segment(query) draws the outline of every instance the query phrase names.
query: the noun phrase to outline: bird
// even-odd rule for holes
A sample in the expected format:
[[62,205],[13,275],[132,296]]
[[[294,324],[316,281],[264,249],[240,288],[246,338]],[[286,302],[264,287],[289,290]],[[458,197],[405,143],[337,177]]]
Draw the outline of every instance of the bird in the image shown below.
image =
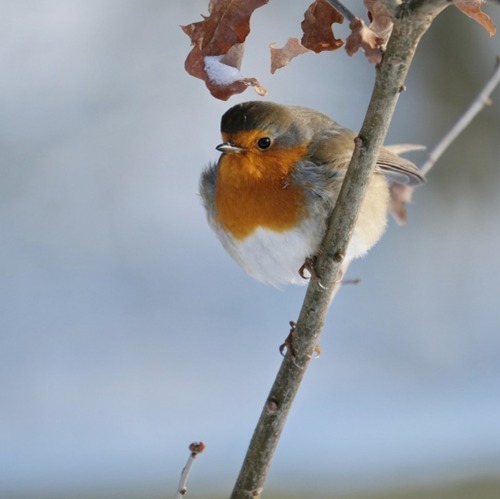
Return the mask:
[[[264,283],[279,287],[283,285],[305,283],[303,270],[305,264],[317,255],[353,152],[356,134],[321,112],[306,107],[280,104],[268,101],[249,101],[235,105],[225,112],[221,119],[222,143],[215,147],[221,154],[217,162],[210,163],[201,173],[199,189],[209,224],[230,256],[252,277]],[[426,182],[417,167],[410,161],[401,157],[386,147],[381,147],[374,172],[370,178],[344,261],[349,262],[366,254],[380,239],[386,227],[390,201],[389,180],[414,186]]]

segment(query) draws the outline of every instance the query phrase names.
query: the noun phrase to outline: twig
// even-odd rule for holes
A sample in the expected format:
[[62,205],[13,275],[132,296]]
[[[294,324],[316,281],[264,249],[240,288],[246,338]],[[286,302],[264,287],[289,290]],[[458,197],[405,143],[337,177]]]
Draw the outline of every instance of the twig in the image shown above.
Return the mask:
[[175,499],[182,499],[186,495],[187,491],[187,483],[190,471],[193,463],[197,456],[203,452],[205,448],[205,444],[202,442],[194,442],[189,445],[190,454],[186,464],[181,473],[181,477],[179,483]]
[[332,296],[338,288],[344,259],[367,183],[373,171],[379,150],[383,142],[410,65],[420,38],[429,27],[434,17],[447,6],[446,0],[433,0],[430,4],[420,4],[400,18],[395,20],[392,34],[382,61],[378,66],[375,84],[367,114],[358,138],[353,156],[345,178],[323,242],[315,266],[321,279],[321,288],[313,278],[309,284],[293,338],[295,356],[287,355],[284,359],[263,409],[252,438],[239,475],[230,499],[254,499],[260,497],[273,455],[292,404],[309,363],[314,356],[315,347],[323,327]]
[[429,172],[440,157],[461,132],[465,129],[479,112],[486,106],[491,104],[490,96],[493,91],[500,82],[500,56],[497,56],[495,69],[491,77],[483,89],[474,100],[470,106],[466,111],[446,134],[430,153],[427,160],[421,168],[421,172],[424,176]]
[[[437,161],[459,135],[471,122],[478,113],[486,106],[491,104],[490,96],[496,87],[500,82],[500,56],[497,56],[494,71],[491,77],[481,91],[473,101],[469,107],[437,144],[429,154],[427,159],[420,169],[421,173],[425,176],[433,167]],[[406,223],[406,204],[411,202],[415,188],[407,185],[395,183],[391,186],[391,211],[396,221],[400,224]]]

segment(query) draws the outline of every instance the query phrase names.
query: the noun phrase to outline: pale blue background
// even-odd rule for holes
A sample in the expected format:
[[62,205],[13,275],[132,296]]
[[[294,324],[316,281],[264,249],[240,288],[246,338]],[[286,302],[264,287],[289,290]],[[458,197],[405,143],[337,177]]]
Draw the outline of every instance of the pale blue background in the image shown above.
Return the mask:
[[[142,490],[136,497],[146,497],[151,488],[172,496],[191,441],[203,439],[208,449],[195,465],[189,494],[201,498],[206,489],[230,492],[254,426],[281,359],[277,349],[300,307],[305,288],[271,289],[249,279],[227,256],[207,226],[196,188],[201,168],[217,158],[219,116],[232,104],[257,97],[251,89],[226,103],[212,99],[201,81],[189,77],[182,68],[190,42],[177,26],[199,20],[207,11],[207,1],[55,0],[3,0],[0,22],[0,497],[49,497],[58,492]],[[500,90],[494,100],[442,159],[417,194],[405,229],[390,223],[386,236],[367,258],[352,265],[349,276],[361,278],[361,285],[344,288],[334,303],[322,342],[322,357],[311,364],[276,454],[268,481],[269,488],[288,490],[334,489],[491,475],[500,472],[500,241],[498,215],[500,208]],[[464,109],[489,76],[500,41],[451,8],[440,17],[422,43],[387,140],[432,145]],[[300,36],[300,22],[308,2],[275,0],[255,13],[243,73],[259,77],[272,100],[316,107],[356,130],[360,126],[373,81],[373,70],[360,54],[350,59],[343,51],[301,57],[272,77],[268,72],[268,43],[283,44],[288,36]],[[484,8],[500,23],[500,9],[492,4]],[[348,3],[362,13],[359,3]]]

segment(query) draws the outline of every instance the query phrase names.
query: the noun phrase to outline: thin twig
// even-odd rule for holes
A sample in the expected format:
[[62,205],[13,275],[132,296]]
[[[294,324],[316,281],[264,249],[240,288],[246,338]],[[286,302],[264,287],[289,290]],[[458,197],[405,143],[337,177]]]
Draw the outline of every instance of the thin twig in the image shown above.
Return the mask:
[[470,106],[445,135],[429,154],[428,159],[421,168],[421,172],[424,176],[430,171],[436,162],[450,145],[457,137],[470,123],[479,112],[486,106],[491,104],[490,96],[496,87],[500,82],[500,56],[497,56],[495,69],[491,77],[483,89],[474,100]]
[[[468,126],[478,113],[491,103],[490,96],[496,87],[500,82],[500,56],[497,56],[494,70],[492,75],[483,88],[473,101],[469,107],[437,144],[429,154],[427,159],[420,169],[420,172],[425,176],[433,168],[435,164],[442,155],[450,146],[463,130]],[[395,183],[391,187],[391,211],[396,221],[400,224],[406,223],[406,205],[411,202],[416,187]]]
[[182,499],[186,495],[187,491],[187,483],[192,465],[197,456],[203,452],[205,448],[205,444],[202,442],[194,442],[189,445],[190,454],[186,464],[183,469],[181,473],[181,477],[179,483],[175,499]]

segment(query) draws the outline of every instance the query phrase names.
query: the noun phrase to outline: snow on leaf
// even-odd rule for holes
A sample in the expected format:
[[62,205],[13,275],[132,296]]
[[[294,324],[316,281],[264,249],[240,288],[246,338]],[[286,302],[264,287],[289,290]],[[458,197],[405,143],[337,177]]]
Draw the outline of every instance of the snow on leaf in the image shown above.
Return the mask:
[[484,27],[488,33],[490,37],[496,35],[496,27],[492,19],[480,9],[483,2],[483,0],[468,0],[470,1],[455,3],[454,5],[462,12],[468,16],[476,21]]
[[248,86],[253,86],[260,95],[264,94],[265,90],[255,78],[245,78],[239,71],[243,55],[243,44],[250,31],[250,17],[257,8],[266,4],[269,0],[211,0],[209,4],[209,16],[200,21],[180,27],[190,38],[193,46],[185,62],[185,69],[191,75],[203,80],[214,97],[224,100],[235,94],[243,92]]

